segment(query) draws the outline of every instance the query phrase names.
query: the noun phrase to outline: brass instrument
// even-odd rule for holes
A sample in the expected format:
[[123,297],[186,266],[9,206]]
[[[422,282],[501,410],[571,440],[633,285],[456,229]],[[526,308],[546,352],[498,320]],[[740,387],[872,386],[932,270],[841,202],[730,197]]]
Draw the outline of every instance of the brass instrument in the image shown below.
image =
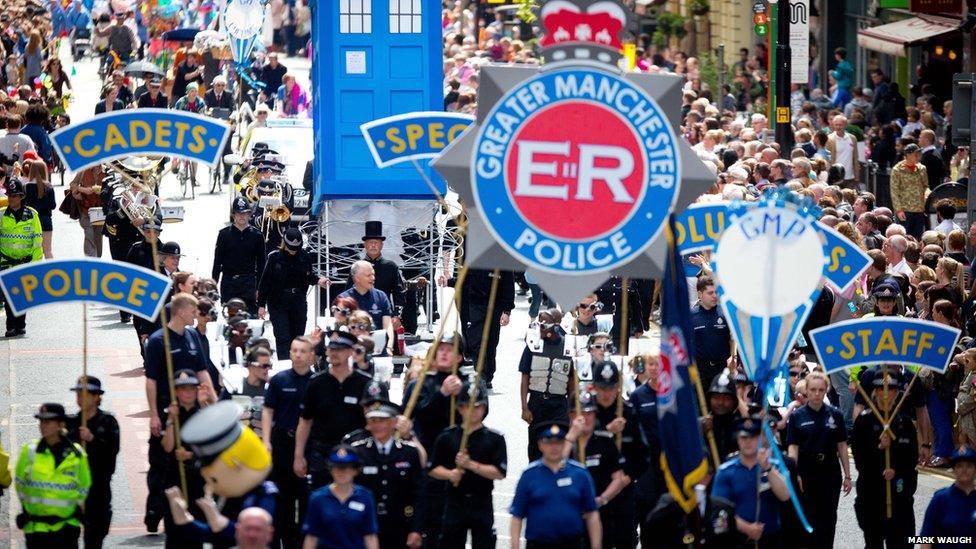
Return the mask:
[[252,204],[258,201],[259,197],[257,191],[257,186],[259,182],[257,178],[257,170],[255,167],[251,167],[240,179],[239,183],[242,195]]
[[270,220],[279,223],[285,223],[291,219],[291,212],[288,207],[283,204],[279,204],[271,209],[266,214]]
[[132,221],[141,220],[146,221],[154,218],[158,209],[156,193],[160,179],[158,167],[164,158],[158,157],[133,156],[109,162],[104,165],[107,171],[117,176],[116,184],[113,188],[113,195],[118,199],[121,211]]

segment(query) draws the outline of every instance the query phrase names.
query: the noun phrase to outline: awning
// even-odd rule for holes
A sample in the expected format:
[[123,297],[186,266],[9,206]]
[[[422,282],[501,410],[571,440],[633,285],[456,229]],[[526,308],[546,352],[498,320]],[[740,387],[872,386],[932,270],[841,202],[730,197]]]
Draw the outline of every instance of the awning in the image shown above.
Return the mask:
[[936,16],[925,15],[906,19],[858,31],[858,45],[864,48],[895,56],[907,56],[905,48],[920,44],[933,37],[959,30],[960,20]]

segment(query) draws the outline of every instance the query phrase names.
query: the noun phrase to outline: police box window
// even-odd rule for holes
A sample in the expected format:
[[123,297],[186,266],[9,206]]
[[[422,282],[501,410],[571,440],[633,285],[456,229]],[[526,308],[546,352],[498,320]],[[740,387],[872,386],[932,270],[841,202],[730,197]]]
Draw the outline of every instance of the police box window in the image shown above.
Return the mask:
[[339,32],[345,34],[368,34],[372,32],[372,0],[339,0],[340,24]]
[[390,33],[414,33],[418,34],[422,32],[422,15],[421,0],[389,0]]

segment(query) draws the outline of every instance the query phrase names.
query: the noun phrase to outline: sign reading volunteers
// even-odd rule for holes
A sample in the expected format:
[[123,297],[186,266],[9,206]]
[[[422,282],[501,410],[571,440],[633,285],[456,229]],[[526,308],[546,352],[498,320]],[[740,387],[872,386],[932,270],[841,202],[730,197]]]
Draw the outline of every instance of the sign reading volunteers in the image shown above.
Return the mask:
[[643,90],[619,76],[595,69],[575,67],[544,72],[518,85],[501,98],[480,126],[473,149],[471,181],[478,208],[485,216],[489,230],[506,249],[525,264],[549,272],[578,274],[604,272],[625,264],[644,251],[661,230],[676,197],[681,174],[676,134],[658,104]]

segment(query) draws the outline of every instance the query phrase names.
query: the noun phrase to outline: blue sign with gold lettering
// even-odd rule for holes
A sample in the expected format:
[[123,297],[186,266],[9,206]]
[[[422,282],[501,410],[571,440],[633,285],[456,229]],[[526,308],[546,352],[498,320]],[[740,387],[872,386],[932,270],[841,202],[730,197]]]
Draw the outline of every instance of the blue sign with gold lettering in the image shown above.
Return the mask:
[[412,112],[378,119],[361,125],[361,129],[377,166],[381,168],[410,160],[433,158],[461,135],[474,121],[474,116],[456,113],[434,112]]
[[35,262],[0,272],[0,285],[14,313],[19,315],[32,308],[62,302],[84,302],[106,304],[149,320],[154,320],[169,294],[171,280],[164,275],[126,263],[108,260],[83,259],[79,260],[51,260]]
[[131,109],[99,115],[87,121],[70,125],[51,133],[55,149],[67,168],[74,171],[115,159],[133,155],[156,155],[181,158],[215,166],[223,153],[224,144],[230,133],[230,127],[221,120],[194,113],[164,109]]
[[725,203],[692,204],[683,212],[675,217],[675,242],[679,251],[682,255],[698,251],[713,250],[726,227],[729,219],[729,205]]
[[825,278],[832,284],[841,289],[845,289],[859,277],[870,265],[872,260],[865,251],[855,245],[851,241],[835,230],[819,222],[815,225],[819,233],[823,235],[826,240],[824,250],[825,255],[828,259],[823,272]]
[[855,319],[833,324],[811,331],[810,335],[818,356],[828,373],[853,366],[880,364],[898,364],[922,367],[944,372],[951,359],[954,347],[960,335],[960,330],[930,321],[906,318],[888,317],[874,317],[863,319]]

